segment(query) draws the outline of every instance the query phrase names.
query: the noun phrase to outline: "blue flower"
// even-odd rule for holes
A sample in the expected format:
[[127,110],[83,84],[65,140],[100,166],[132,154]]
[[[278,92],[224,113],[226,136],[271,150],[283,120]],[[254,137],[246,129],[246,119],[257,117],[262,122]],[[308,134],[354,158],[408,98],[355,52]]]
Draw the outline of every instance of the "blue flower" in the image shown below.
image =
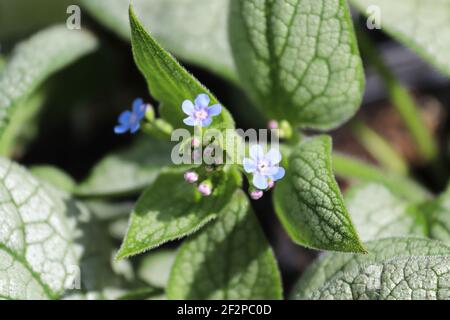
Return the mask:
[[120,114],[118,120],[120,124],[114,127],[114,132],[117,134],[123,134],[129,131],[133,134],[139,130],[141,121],[145,116],[147,106],[142,99],[138,98],[133,101],[132,111],[127,110]]
[[209,107],[210,99],[207,94],[199,94],[195,100],[195,105],[189,100],[185,100],[182,105],[183,112],[189,116],[182,121],[189,126],[195,126],[206,127],[210,125],[212,121],[212,117],[220,114],[222,109],[221,105],[217,104],[213,105]]
[[263,148],[259,145],[252,145],[250,148],[250,158],[244,158],[243,161],[244,170],[248,173],[253,173],[253,185],[260,190],[264,190],[268,188],[270,184],[270,182],[274,182],[283,178],[285,174],[285,169],[279,166],[282,157],[281,153],[277,150],[273,149],[269,150],[269,152],[265,154]]

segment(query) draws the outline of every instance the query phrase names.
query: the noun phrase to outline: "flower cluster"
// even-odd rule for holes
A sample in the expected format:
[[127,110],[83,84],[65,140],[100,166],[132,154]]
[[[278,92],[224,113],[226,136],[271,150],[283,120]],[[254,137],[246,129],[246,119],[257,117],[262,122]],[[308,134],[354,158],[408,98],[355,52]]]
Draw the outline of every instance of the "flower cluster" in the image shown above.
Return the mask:
[[[282,158],[281,153],[275,149],[271,149],[265,154],[263,147],[259,145],[252,145],[249,149],[250,158],[243,158],[243,168],[249,177],[252,185],[249,192],[252,199],[257,200],[263,196],[264,192],[272,188],[276,182],[284,177],[286,171],[280,165]],[[210,97],[206,94],[199,94],[194,101],[186,100],[181,104],[181,109],[188,117],[183,120],[184,124],[198,128],[207,127],[213,122],[213,117],[220,115],[223,107],[219,104],[210,105]],[[118,119],[119,124],[113,128],[116,134],[123,134],[129,131],[132,135],[140,129],[142,119],[147,118],[150,122],[144,129],[150,124],[162,120],[158,119],[154,121],[154,113],[153,109],[149,104],[145,104],[142,99],[138,98],[133,101],[132,108],[121,113]],[[222,168],[223,163],[214,158],[214,156],[218,151],[208,146],[203,150],[211,156],[213,156],[214,161],[210,164],[203,168],[192,169],[184,173],[185,181],[192,184],[196,184],[199,192],[204,196],[208,196],[212,194],[213,188],[212,180],[214,173]],[[190,148],[194,158],[201,158],[202,147],[205,143],[199,129],[200,136],[196,136],[192,139]],[[268,123],[268,128],[274,130],[279,129],[279,123],[273,120]],[[289,133],[289,129],[288,125],[282,122],[280,126],[285,132]],[[222,149],[218,148],[222,154]]]
[[[265,190],[271,189],[274,185],[276,181],[282,179],[285,174],[285,169],[279,166],[282,156],[278,150],[272,149],[265,154],[263,148],[259,145],[254,145],[250,147],[250,158],[244,158],[243,163],[244,171],[248,174],[252,175],[252,187],[250,191],[250,195],[252,199],[257,200],[263,196]],[[210,125],[213,121],[212,117],[221,114],[222,107],[218,104],[210,106],[210,99],[208,95],[204,94],[199,94],[195,101],[185,100],[182,104],[182,111],[189,116],[183,120],[185,124],[190,126],[205,127]],[[212,185],[208,179],[198,185],[198,189],[201,194],[208,197],[212,191]],[[199,179],[199,174],[192,170],[190,170],[185,173],[184,179],[189,183],[197,183]],[[195,137],[192,141],[193,154],[197,153],[198,148],[201,144],[201,140]],[[269,128],[274,129],[278,129],[278,123],[272,120],[269,124]],[[208,166],[205,173],[213,172]]]

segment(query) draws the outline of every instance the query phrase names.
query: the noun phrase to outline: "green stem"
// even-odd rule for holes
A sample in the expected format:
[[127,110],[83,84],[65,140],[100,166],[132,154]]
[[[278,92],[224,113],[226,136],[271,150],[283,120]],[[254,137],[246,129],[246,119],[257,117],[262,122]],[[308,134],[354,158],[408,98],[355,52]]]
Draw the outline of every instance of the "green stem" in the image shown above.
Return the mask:
[[382,183],[383,184],[397,193],[403,196],[404,198],[415,202],[430,199],[431,195],[429,191],[413,180],[409,178],[385,171],[372,165],[345,155],[334,153],[333,156],[333,167],[336,175],[344,178],[348,178],[368,182]]
[[409,169],[407,164],[399,153],[382,137],[376,132],[360,120],[354,120],[351,124],[351,128],[355,138],[359,141],[376,160],[384,167],[388,170],[405,177],[408,173]]
[[437,158],[439,150],[438,146],[429,130],[426,126],[420,114],[419,109],[410,93],[408,91],[406,87],[402,85],[396,77],[386,65],[380,57],[380,55],[373,43],[364,32],[360,31],[358,34],[359,43],[364,56],[368,58],[371,63],[375,68],[383,80],[389,95],[390,100],[396,108],[414,139],[420,153],[426,162],[431,162]]

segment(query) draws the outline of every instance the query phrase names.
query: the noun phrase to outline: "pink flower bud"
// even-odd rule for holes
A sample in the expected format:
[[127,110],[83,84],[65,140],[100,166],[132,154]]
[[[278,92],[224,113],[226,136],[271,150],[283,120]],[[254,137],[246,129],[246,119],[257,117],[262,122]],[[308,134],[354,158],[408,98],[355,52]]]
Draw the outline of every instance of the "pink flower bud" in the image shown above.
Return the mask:
[[202,182],[198,187],[198,191],[204,196],[208,196],[211,195],[212,191],[211,185],[210,184],[206,182]]
[[279,125],[277,121],[275,120],[270,120],[267,125],[268,129],[272,129],[274,130],[279,128]]
[[273,180],[269,180],[268,183],[268,189],[272,189],[274,187],[275,183]]
[[250,197],[254,200],[258,200],[263,197],[264,192],[261,190],[257,190],[250,192]]
[[200,146],[201,144],[200,139],[194,137],[192,140],[191,145],[195,148],[201,147]]
[[191,171],[187,171],[186,173],[185,171],[184,177],[185,181],[189,183],[194,183],[198,181],[198,174],[195,172]]

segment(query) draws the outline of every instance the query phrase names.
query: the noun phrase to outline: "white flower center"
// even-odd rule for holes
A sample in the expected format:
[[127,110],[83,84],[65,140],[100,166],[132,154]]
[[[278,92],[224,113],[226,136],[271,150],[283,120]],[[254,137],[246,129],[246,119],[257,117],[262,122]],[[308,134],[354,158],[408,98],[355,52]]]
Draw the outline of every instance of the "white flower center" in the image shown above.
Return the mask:
[[263,160],[259,162],[258,162],[257,166],[257,170],[261,173],[263,174],[267,171],[269,167],[269,163],[267,161]]
[[194,118],[197,120],[206,120],[204,119],[208,118],[208,114],[205,109],[201,109],[194,112]]
[[129,120],[131,124],[132,123],[136,123],[138,119],[137,115],[133,113],[132,113]]

